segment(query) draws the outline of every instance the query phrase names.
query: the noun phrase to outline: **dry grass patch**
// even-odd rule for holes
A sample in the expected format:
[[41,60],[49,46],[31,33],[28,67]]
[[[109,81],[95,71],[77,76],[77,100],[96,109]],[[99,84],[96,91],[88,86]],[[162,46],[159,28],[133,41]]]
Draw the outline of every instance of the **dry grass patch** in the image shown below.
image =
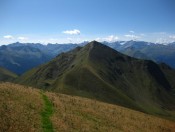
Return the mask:
[[128,132],[171,132],[175,131],[175,122],[173,122],[163,119],[146,114],[136,111],[132,110],[122,107],[108,104],[93,100],[78,97],[74,97],[66,95],[60,94],[56,94],[47,92],[46,94],[50,99],[53,103],[55,110],[53,117],[52,115],[52,120],[54,128],[58,131],[63,131],[67,132],[68,131],[94,132],[98,131],[103,132],[109,131],[107,132],[117,132],[121,131]]
[[9,131],[10,132],[27,132],[38,131],[42,131],[41,124],[41,118],[40,114],[41,110],[43,107],[43,101],[39,92],[39,90],[33,89],[32,88],[19,85],[10,83],[1,83],[0,86],[0,131],[5,132]]
[[96,131],[105,132],[118,132],[122,131],[127,132],[175,132],[175,122],[174,122],[156,117],[126,108],[97,101],[84,98],[53,93],[47,92],[43,94],[46,99],[44,103],[40,90],[29,88],[24,86],[8,83],[1,83],[0,86],[0,131],[5,132],[22,132],[43,131],[42,127],[41,112],[44,110],[48,111],[53,106],[53,113],[49,114],[49,118],[51,117],[51,121],[53,125],[53,130],[61,132],[78,132],[98,132]]

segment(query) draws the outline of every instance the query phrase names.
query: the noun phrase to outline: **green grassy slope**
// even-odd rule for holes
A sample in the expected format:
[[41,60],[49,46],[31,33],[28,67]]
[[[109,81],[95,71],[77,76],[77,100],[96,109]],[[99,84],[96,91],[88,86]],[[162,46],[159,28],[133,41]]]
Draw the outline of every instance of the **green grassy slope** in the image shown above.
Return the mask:
[[0,81],[10,81],[18,77],[17,76],[16,74],[11,72],[8,70],[4,68],[0,67]]
[[124,55],[106,46],[94,41],[82,48],[77,48],[69,52],[61,54],[56,58],[50,62],[32,70],[19,77],[16,82],[21,83],[26,85],[30,85],[45,89],[68,94],[81,96],[95,99],[111,103],[120,105],[149,113],[158,115],[162,115],[169,118],[174,118],[170,111],[175,111],[175,98],[172,92],[174,86],[172,81],[171,83],[166,75],[170,75],[158,65],[151,61],[135,59]]

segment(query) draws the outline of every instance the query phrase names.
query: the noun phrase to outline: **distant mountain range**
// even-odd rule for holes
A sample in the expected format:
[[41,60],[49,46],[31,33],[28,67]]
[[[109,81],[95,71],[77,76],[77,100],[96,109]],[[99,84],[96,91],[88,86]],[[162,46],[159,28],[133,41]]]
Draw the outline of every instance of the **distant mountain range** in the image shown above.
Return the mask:
[[62,45],[56,45],[50,44],[46,45],[38,44],[24,44],[20,43],[16,42],[18,43],[12,43],[14,44],[0,46],[0,66],[1,66],[17,74],[21,74],[37,66],[47,62],[54,58],[54,57],[62,52],[65,52],[72,49],[76,47],[77,46],[72,44]]
[[[31,69],[47,62],[54,58],[61,53],[69,51],[79,46],[83,46],[87,44],[89,42],[84,42],[80,44],[50,44],[44,45],[37,43],[21,43],[17,42],[12,44],[0,46],[0,66],[1,66],[19,75]],[[133,57],[143,59],[152,60],[158,63],[164,62],[173,68],[175,68],[175,42],[165,45],[146,42],[138,41],[119,41],[115,42],[104,42],[102,43],[120,52],[130,56]]]
[[[127,107],[144,112],[157,115],[166,116],[171,116],[171,110],[175,110],[175,83],[173,79],[175,75],[175,70],[172,69],[167,65],[163,63],[159,65],[149,60],[144,60],[133,58],[118,52],[111,48],[95,41],[94,41],[83,47],[78,47],[66,53],[62,53],[49,62],[30,70],[18,78],[14,81],[21,84],[28,85],[61,93],[80,96],[100,100],[106,102],[123,106]],[[175,118],[173,115],[172,118]]]
[[147,59],[152,60],[158,63],[162,63],[162,62],[167,64],[173,68],[175,68],[175,41],[174,43],[170,43],[165,45],[161,44],[149,43],[150,42],[136,41],[129,41],[123,42],[118,41],[118,42],[111,43],[105,42],[103,43],[118,51],[125,54],[130,56],[133,57],[143,59]]

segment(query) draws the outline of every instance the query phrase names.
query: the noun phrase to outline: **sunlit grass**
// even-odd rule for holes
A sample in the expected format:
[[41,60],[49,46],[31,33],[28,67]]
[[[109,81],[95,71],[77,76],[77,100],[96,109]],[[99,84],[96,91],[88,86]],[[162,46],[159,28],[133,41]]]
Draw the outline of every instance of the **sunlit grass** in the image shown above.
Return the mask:
[[66,96],[68,95],[49,93],[49,92],[46,94],[53,103],[54,104],[55,112],[53,116],[52,115],[52,120],[54,128],[58,131],[78,131],[97,132],[95,131],[110,132],[118,131],[131,132],[171,132],[175,131],[175,123],[167,120],[156,117],[136,111],[122,107],[101,102],[84,98],[72,96]]
[[121,132],[119,131],[128,132],[175,132],[175,122],[156,117],[126,108],[115,105],[104,103],[94,100],[79,97],[53,93],[49,92],[45,92],[41,97],[41,91],[39,90],[24,86],[8,83],[1,83],[0,86],[0,131],[5,132],[19,132],[23,131],[28,132],[52,131],[71,132],[75,131],[86,132],[98,132],[96,131],[105,132]]
[[43,107],[43,101],[40,94],[39,95],[39,90],[34,89],[19,85],[17,85],[9,83],[1,83],[0,86],[0,131],[5,132],[29,132],[36,131],[34,132],[40,131],[42,130],[41,123],[41,118],[40,114],[41,110]]

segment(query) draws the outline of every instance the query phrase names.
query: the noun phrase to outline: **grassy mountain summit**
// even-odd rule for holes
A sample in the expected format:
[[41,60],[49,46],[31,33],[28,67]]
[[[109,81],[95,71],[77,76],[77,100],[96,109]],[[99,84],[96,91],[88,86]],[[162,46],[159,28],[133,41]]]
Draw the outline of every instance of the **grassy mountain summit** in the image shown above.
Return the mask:
[[[168,111],[174,111],[175,107],[175,98],[173,94],[174,86],[172,81],[166,76],[170,75],[162,67],[151,61],[136,59],[122,54],[100,43],[93,41],[83,47],[79,47],[66,53],[63,53],[59,55],[54,59],[48,63],[40,66],[29,71],[24,74],[16,80],[18,83],[30,85],[45,89],[68,94],[81,96],[99,100],[106,102],[115,104],[127,107],[141,111],[149,113],[158,115],[171,116],[171,112]],[[169,70],[168,72],[172,73],[173,71]]]
[[13,73],[10,71],[4,68],[0,67],[0,81],[9,81],[14,79],[18,77],[17,76],[15,73]]

